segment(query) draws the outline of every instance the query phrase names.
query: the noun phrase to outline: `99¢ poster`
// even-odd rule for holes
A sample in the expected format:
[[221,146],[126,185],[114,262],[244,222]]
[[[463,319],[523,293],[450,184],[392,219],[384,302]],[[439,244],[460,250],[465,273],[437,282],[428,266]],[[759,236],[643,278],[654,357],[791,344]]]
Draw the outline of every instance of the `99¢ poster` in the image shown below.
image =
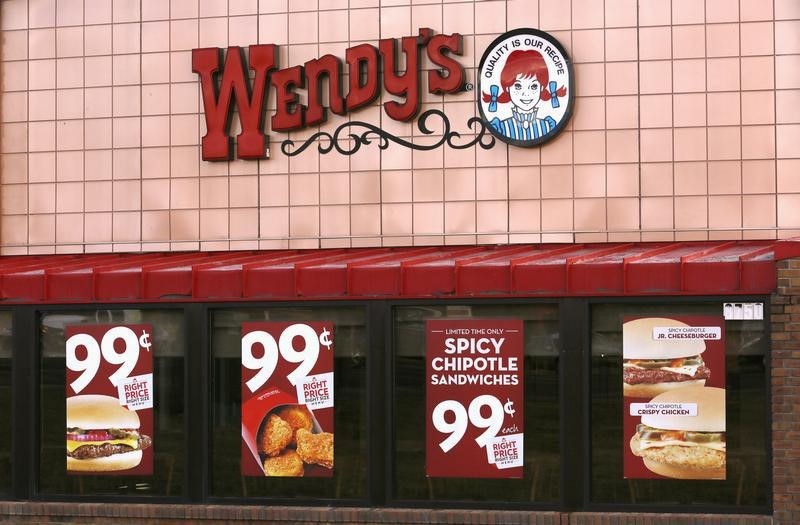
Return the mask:
[[427,322],[426,441],[426,474],[430,477],[491,478],[523,478],[524,422],[523,345],[522,321],[498,319],[470,320],[431,320]]
[[147,324],[125,325],[73,325],[65,327],[66,349],[66,464],[67,474],[149,475],[153,473],[153,399],[153,354],[152,327]]
[[243,476],[310,477],[332,477],[334,465],[334,361],[333,322],[324,321],[307,323],[275,322],[250,322],[242,324],[242,436],[241,471]]
[[725,326],[722,316],[675,315],[660,317],[626,317],[623,326],[623,441],[624,477],[635,479],[726,479]]

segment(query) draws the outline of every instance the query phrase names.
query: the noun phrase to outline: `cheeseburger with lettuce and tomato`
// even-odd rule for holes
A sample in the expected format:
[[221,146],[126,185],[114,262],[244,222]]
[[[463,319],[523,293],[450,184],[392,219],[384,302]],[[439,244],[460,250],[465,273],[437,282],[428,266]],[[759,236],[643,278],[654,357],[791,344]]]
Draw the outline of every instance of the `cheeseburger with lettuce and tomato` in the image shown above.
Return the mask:
[[704,386],[712,371],[705,365],[701,354],[707,349],[703,339],[655,339],[654,328],[690,327],[689,325],[673,319],[663,318],[641,318],[623,323],[623,396],[628,397],[651,398],[665,391],[692,386]]
[[125,470],[138,466],[142,458],[142,451],[150,446],[152,442],[149,436],[139,434],[140,420],[136,412],[128,409],[120,404],[118,398],[102,395],[82,395],[66,398],[66,435],[67,471],[97,472]]

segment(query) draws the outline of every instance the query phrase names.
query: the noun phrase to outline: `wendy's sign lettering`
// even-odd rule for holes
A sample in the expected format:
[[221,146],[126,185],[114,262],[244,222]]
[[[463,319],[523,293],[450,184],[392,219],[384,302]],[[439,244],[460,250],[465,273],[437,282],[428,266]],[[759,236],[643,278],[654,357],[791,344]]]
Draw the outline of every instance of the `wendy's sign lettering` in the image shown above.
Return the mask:
[[[346,49],[344,59],[328,54],[296,66],[279,68],[278,48],[275,44],[251,45],[246,58],[243,47],[229,47],[226,54],[219,48],[193,49],[191,66],[201,82],[207,133],[202,139],[202,159],[210,161],[232,159],[234,150],[230,127],[234,109],[238,111],[242,131],[236,136],[236,155],[242,159],[265,159],[269,157],[267,127],[279,133],[322,125],[326,121],[328,110],[341,116],[373,103],[383,89],[396,98],[383,103],[383,110],[390,119],[409,122],[419,114],[424,75],[427,80],[427,92],[438,95],[474,89],[466,80],[464,68],[456,58],[463,53],[462,36],[456,33],[435,35],[431,29],[421,28],[416,36],[381,39],[377,46],[365,43]],[[466,122],[467,133],[463,133],[463,126],[454,130],[447,114],[439,109],[428,109],[417,118],[415,136],[431,136],[431,140],[422,142],[391,134],[374,123],[345,119],[335,130],[319,129],[297,145],[290,137],[280,141],[280,152],[294,157],[309,148],[316,148],[321,155],[336,150],[339,154],[352,155],[363,146],[373,144],[383,150],[393,144],[420,151],[430,151],[446,145],[460,151],[477,145],[485,150],[494,147],[496,138],[514,146],[537,146],[552,139],[566,127],[573,110],[575,93],[571,62],[562,45],[549,34],[533,29],[515,29],[496,38],[483,53],[476,79],[478,113]],[[266,126],[268,98],[274,88],[274,112]],[[301,102],[300,90],[306,95]]]
[[[436,68],[427,72],[427,91],[432,94],[454,93],[463,90],[465,83],[464,68],[452,57],[463,53],[462,39],[460,34],[434,35],[432,29],[420,28],[418,36],[379,40],[378,46],[362,44],[346,49],[344,60],[329,54],[297,66],[278,68],[278,48],[275,44],[249,45],[249,58],[245,58],[242,48],[237,46],[229,47],[223,62],[223,50],[218,48],[193,49],[192,54],[192,70],[200,76],[207,132],[202,139],[202,159],[207,160],[230,160],[232,156],[232,139],[229,135],[234,99],[238,110],[242,131],[236,138],[238,157],[244,159],[266,159],[268,139],[264,132],[269,88],[274,87],[276,109],[270,120],[271,130],[285,132],[323,124],[327,119],[327,109],[340,116],[371,103],[379,96],[379,82],[386,91],[403,100],[384,102],[383,108],[388,117],[400,121],[411,121],[420,110],[423,52]],[[301,104],[297,89],[307,90],[307,104]],[[346,66],[349,80],[346,92],[343,88],[344,70]],[[248,69],[253,71],[254,77],[251,85]],[[325,97],[328,101],[328,108],[322,104]],[[404,71],[399,65],[405,62]]]

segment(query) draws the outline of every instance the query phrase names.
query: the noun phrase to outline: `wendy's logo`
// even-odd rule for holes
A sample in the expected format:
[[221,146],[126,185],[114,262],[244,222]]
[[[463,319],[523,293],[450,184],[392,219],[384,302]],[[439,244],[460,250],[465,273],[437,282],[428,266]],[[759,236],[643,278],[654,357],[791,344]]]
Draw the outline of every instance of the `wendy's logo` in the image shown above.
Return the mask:
[[512,145],[528,147],[539,145],[555,137],[567,124],[573,109],[574,87],[571,61],[560,43],[549,34],[537,30],[525,28],[507,32],[492,42],[484,53],[479,65],[478,88],[478,104],[481,117],[495,136]]

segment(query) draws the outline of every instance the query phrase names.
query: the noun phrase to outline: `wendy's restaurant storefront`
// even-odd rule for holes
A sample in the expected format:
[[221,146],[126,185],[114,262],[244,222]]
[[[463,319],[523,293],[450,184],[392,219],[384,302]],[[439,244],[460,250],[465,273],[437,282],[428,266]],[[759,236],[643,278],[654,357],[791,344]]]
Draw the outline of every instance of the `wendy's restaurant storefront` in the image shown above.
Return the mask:
[[686,1],[378,0],[193,1],[3,0],[0,4],[0,414],[0,523],[289,523],[786,524],[799,522],[797,405],[800,332],[800,186],[797,182],[800,128],[800,12],[791,0]]
[[[5,258],[0,266],[3,299],[2,402],[9,421],[1,435],[3,514],[8,522],[161,523],[188,519],[205,523],[285,522],[368,523],[596,523],[607,521],[661,523],[791,523],[796,417],[795,265],[798,249],[792,241],[740,241],[736,242],[480,246],[205,253],[86,255]],[[115,421],[120,413],[136,414],[135,423]]]

